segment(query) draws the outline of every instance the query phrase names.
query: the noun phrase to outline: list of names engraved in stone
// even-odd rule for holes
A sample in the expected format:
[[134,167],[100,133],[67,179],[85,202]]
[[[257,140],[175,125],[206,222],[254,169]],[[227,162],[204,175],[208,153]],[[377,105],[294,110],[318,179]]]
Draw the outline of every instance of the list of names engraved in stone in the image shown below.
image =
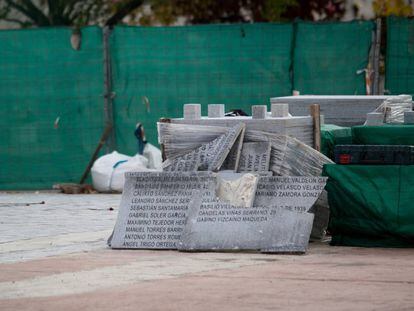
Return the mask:
[[128,191],[124,193],[125,197],[121,205],[119,220],[115,228],[111,246],[115,248],[176,248],[176,244],[180,239],[186,217],[189,204],[194,190],[206,190],[214,187],[214,177],[205,174],[200,176],[200,173],[194,173],[190,175],[164,172],[153,175],[146,175],[127,178],[128,186]]

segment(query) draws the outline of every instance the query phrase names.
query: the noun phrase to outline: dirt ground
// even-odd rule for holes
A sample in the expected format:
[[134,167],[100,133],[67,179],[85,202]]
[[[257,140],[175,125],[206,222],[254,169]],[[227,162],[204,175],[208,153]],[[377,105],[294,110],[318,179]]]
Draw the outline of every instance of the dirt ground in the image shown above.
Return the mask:
[[120,195],[67,195],[48,193],[0,193],[0,310],[339,310],[414,310],[414,249],[395,249],[332,247],[325,243],[312,243],[306,255],[271,255],[255,253],[184,253],[171,251],[112,250],[107,247],[105,241],[114,226]]

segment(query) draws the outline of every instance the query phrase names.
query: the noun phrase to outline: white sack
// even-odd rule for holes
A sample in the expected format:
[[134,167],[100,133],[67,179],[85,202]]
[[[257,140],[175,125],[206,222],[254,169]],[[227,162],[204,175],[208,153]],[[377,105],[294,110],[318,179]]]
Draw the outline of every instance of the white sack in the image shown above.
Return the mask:
[[148,163],[148,159],[141,155],[137,155],[132,157],[114,151],[111,154],[105,155],[97,159],[91,169],[91,171],[93,186],[98,192],[106,192],[115,191],[122,192],[125,179],[124,176],[125,172],[144,171],[150,171],[147,167]]

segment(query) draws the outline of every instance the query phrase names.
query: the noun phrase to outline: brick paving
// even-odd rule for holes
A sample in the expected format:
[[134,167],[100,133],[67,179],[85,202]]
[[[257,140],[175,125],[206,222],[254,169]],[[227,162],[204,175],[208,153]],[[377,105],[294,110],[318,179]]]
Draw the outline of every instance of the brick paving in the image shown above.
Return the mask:
[[[324,243],[312,243],[306,255],[271,255],[255,253],[185,253],[174,251],[125,250],[111,250],[106,245],[106,240],[113,228],[121,195],[66,195],[55,193],[0,193],[0,310],[100,310],[254,310],[414,310],[414,249],[397,249],[332,247]],[[42,202],[46,204],[24,204]]]

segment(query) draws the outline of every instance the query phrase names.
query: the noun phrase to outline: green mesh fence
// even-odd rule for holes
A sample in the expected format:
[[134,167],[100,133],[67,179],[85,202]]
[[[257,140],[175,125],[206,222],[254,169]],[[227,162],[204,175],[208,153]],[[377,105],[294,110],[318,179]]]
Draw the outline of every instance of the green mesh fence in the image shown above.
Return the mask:
[[321,23],[299,22],[297,24],[294,53],[293,88],[302,94],[329,95],[366,95],[365,78],[365,73],[363,70],[367,67],[374,23],[370,21],[363,22],[357,21],[342,23]]
[[[208,104],[225,104],[227,109],[242,109],[249,113],[251,105],[268,103],[269,97],[289,95],[292,91],[291,68],[294,61],[294,87],[303,93],[344,94],[364,94],[364,75],[355,72],[366,67],[373,23],[311,24],[301,22],[297,24],[296,45],[293,61],[291,56],[294,39],[294,28],[292,24],[213,25],[182,27],[115,27],[110,39],[113,91],[115,95],[113,104],[116,145],[118,151],[129,154],[136,153],[136,140],[133,134],[136,123],[143,122],[149,142],[156,144],[157,133],[155,123],[161,117],[181,117],[183,103],[202,103],[204,115]],[[0,31],[0,100],[2,104],[0,130],[0,189],[24,189],[49,188],[56,182],[78,182],[103,130],[104,120],[104,90],[102,30],[96,26],[82,29],[81,50],[75,51],[70,44],[71,30],[64,28],[49,28],[13,31]]]
[[249,25],[210,25],[183,27],[116,27],[111,37],[111,48],[113,79],[113,88],[116,95],[114,101],[114,119],[116,127],[116,138],[119,151],[131,154],[136,152],[133,130],[137,122],[143,123],[149,141],[156,144],[157,136],[155,122],[161,117],[181,117],[183,103],[201,103],[205,115],[208,104],[226,104],[226,110],[238,108],[250,113],[250,106],[256,104],[267,104],[271,96],[289,95],[291,91],[291,84],[289,72],[291,61],[292,24],[251,24]]
[[96,146],[103,128],[103,86],[101,28],[96,27],[82,29],[82,42],[80,51],[73,50],[70,42],[71,30],[63,28],[49,28],[29,30],[0,31],[0,101],[1,105],[0,114],[0,189],[25,189],[50,188],[55,182],[78,182],[91,154]]
[[397,95],[400,94],[409,94],[414,95],[414,20],[394,17],[387,18],[387,41],[386,64],[386,75],[385,88],[389,94]]

